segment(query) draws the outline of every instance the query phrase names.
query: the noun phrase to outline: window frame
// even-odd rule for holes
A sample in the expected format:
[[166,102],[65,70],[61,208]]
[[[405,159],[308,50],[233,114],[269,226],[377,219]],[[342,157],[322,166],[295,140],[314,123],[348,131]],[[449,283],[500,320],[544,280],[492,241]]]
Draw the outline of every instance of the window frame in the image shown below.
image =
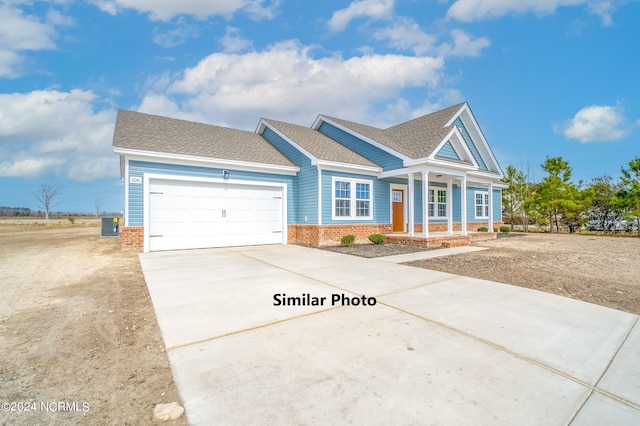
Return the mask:
[[[349,177],[333,176],[331,186],[331,217],[333,221],[350,220],[364,220],[369,221],[373,220],[373,195],[374,189],[373,184],[373,180],[369,180]],[[336,200],[349,200],[349,216],[336,216]],[[336,197],[336,182],[344,182],[350,184],[349,197],[345,198]],[[368,201],[368,216],[358,216],[358,202],[362,202],[364,201]],[[358,198],[359,192],[357,189],[358,184],[368,185],[368,199]]]
[[[489,192],[487,191],[476,190],[474,193],[474,217],[477,219],[489,219]],[[478,207],[482,208],[483,215],[478,217]],[[480,205],[478,202],[478,195],[482,195],[482,202]]]
[[[447,200],[449,195],[447,189],[443,187],[428,187],[427,194],[427,212],[430,219],[444,219],[448,218],[448,211]],[[439,202],[439,196],[438,191],[443,191],[445,197],[444,202]],[[435,214],[440,212],[439,206],[444,206],[444,215]],[[433,190],[434,200],[435,201],[431,202],[431,196]],[[431,206],[433,206],[433,211],[431,207]]]

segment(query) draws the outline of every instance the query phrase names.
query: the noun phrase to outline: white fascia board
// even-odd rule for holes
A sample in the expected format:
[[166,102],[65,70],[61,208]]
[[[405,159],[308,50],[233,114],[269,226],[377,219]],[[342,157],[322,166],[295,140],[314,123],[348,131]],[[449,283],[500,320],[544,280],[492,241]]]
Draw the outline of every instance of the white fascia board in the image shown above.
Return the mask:
[[120,177],[122,181],[125,181],[126,177],[126,161],[124,156],[122,155],[119,156],[120,168]]
[[469,109],[468,103],[466,101],[462,106],[452,117],[445,125],[445,127],[447,126],[451,126],[456,119],[462,114],[462,112]]
[[499,164],[489,145],[480,128],[478,123],[470,109],[471,108],[466,108],[466,116],[471,123],[474,129],[479,136],[481,142],[483,146],[484,150],[489,157],[492,163],[493,167],[502,178],[503,173]]
[[377,176],[383,169],[380,167],[368,166],[345,163],[336,162],[325,160],[318,160],[317,165],[318,167],[322,167],[322,169],[327,170],[340,171],[352,173],[364,174]]
[[506,188],[509,186],[501,181],[501,177],[495,174],[491,174],[483,172],[479,172],[468,172],[468,178],[469,182],[473,182],[483,184],[487,184],[491,183],[497,188]]
[[428,170],[432,167],[440,167],[449,169],[458,170],[473,171],[478,170],[478,167],[471,165],[458,162],[436,159],[422,158],[404,162],[405,167],[412,167],[419,166],[426,167]]
[[114,148],[116,154],[124,155],[128,160],[149,161],[167,164],[176,164],[192,166],[199,166],[221,168],[226,168],[238,170],[268,173],[290,175],[296,175],[300,168],[297,166],[284,166],[223,159],[200,157],[178,154],[171,154],[147,151],[143,151],[125,148]]
[[262,118],[259,127],[259,134],[263,134],[265,126],[270,128],[270,129],[304,155],[311,160],[311,165],[316,165],[319,159],[313,155],[305,149],[303,148],[287,136],[271,125]]
[[[437,159],[436,155],[448,141],[452,140],[452,146],[457,155],[461,158],[464,157],[460,155],[459,148],[463,149],[467,157],[473,165],[470,169],[477,169],[479,166],[468,147],[459,129],[455,125],[453,128],[441,142],[438,146],[427,159],[427,160],[444,164],[449,164],[445,159]],[[423,163],[424,159],[419,159],[405,162],[406,165],[414,164],[416,160]],[[453,142],[454,135],[458,139],[457,142]],[[456,167],[458,163],[452,163],[452,167]]]
[[387,171],[377,175],[379,179],[404,176],[414,173],[420,173],[425,171],[434,174],[440,174],[457,177],[463,177],[467,175],[466,170],[462,169],[458,170],[450,168],[447,163],[444,167],[438,166],[432,163],[422,163],[422,164],[404,168]]
[[339,124],[323,116],[319,116],[314,124],[314,128],[317,129],[315,126],[319,126],[319,122],[322,121],[326,122],[372,145],[388,153],[405,161],[410,160],[410,157],[400,153],[381,143],[367,137],[353,130]]
[[[460,145],[469,159],[475,167],[479,168],[479,165],[476,160],[469,148],[460,130],[456,125],[454,128],[454,134],[458,140],[459,145]],[[454,147],[455,149],[455,144]]]
[[[434,159],[436,155],[444,146],[449,140],[452,136],[455,130],[455,128],[448,133],[445,137],[437,146],[433,151],[427,158],[430,159]],[[460,156],[454,146],[453,148],[457,155]]]

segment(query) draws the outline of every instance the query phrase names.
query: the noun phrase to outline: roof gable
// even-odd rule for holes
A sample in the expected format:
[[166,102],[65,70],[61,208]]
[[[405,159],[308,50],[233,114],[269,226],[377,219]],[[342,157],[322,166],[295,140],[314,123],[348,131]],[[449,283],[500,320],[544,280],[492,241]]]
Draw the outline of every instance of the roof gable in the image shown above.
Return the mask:
[[220,159],[283,166],[296,166],[291,160],[279,151],[264,138],[253,132],[200,123],[136,112],[123,110],[119,110],[117,116],[113,142],[114,147],[148,152],[174,154],[205,158]]
[[[452,161],[458,164],[462,163],[502,176],[502,172],[467,103],[465,102],[414,119],[388,128],[382,129],[328,116],[320,116],[314,125],[315,129],[319,127],[322,121],[328,120],[339,125],[364,140],[402,159],[413,163],[417,160],[432,160],[436,158],[442,161]],[[448,151],[441,151],[446,144]]]
[[[306,155],[318,160],[322,160],[331,162],[371,167],[379,167],[379,165],[323,134],[315,129],[283,122],[264,118],[261,122],[276,130],[292,142]],[[259,128],[257,133],[262,133]]]

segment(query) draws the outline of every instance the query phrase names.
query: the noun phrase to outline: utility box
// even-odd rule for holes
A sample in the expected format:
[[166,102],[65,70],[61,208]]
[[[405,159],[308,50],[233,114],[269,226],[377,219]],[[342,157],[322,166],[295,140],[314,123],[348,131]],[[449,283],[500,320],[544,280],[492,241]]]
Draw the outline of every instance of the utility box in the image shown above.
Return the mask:
[[115,237],[119,236],[119,217],[102,217],[101,237]]

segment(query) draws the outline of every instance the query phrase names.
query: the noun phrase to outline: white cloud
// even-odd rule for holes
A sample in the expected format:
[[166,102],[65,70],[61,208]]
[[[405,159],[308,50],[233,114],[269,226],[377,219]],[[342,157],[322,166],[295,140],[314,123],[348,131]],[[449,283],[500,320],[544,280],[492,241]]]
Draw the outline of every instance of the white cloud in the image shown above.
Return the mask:
[[452,56],[469,56],[474,57],[480,55],[481,50],[489,46],[490,42],[488,38],[484,37],[480,37],[473,39],[471,35],[462,30],[455,29],[450,32],[453,40],[453,46],[445,42],[440,48],[441,54]]
[[248,49],[252,46],[252,42],[249,40],[242,37],[238,28],[227,26],[226,29],[225,34],[220,40],[225,52],[231,53],[238,52]]
[[332,31],[341,31],[345,29],[352,20],[361,17],[367,17],[373,19],[387,19],[392,17],[393,12],[394,0],[359,0],[353,2],[346,8],[335,11],[328,23],[329,27]]
[[96,97],[91,91],[73,90],[69,92],[51,91],[37,91],[25,93],[0,94],[0,176],[34,177],[46,174],[63,175],[76,181],[86,181],[98,178],[117,176],[118,164],[111,147],[115,112],[110,110],[94,112]]
[[624,120],[624,115],[620,108],[612,106],[606,106],[593,105],[584,108],[577,112],[575,116],[571,119],[566,121],[563,126],[556,130],[562,132],[566,138],[578,140],[583,143],[594,142],[601,142],[614,141],[623,138],[627,133],[622,127]]
[[56,34],[56,26],[73,24],[73,20],[54,10],[48,10],[46,21],[42,21],[39,17],[28,15],[11,3],[6,4],[2,3],[0,7],[0,59],[0,77],[18,77],[22,72],[22,64],[25,58],[22,52],[54,49],[56,46],[53,40]]
[[421,30],[417,23],[408,18],[400,18],[389,27],[376,31],[372,36],[378,40],[388,40],[389,46],[395,48],[403,50],[411,50],[417,55],[423,55],[431,51],[436,40],[435,36],[428,34]]
[[202,19],[217,15],[230,17],[239,10],[244,10],[254,19],[272,19],[279,3],[277,0],[273,1],[269,6],[264,6],[264,0],[184,0],[180,1],[170,0],[91,0],[94,4],[102,10],[113,15],[117,14],[118,10],[126,8],[134,9],[142,13],[149,13],[152,20],[167,21],[178,15],[190,15]]
[[493,18],[498,18],[508,14],[520,15],[528,13],[533,13],[541,16],[555,13],[556,9],[563,7],[583,5],[588,6],[590,12],[601,17],[604,25],[612,25],[611,14],[616,8],[611,1],[605,0],[494,0],[456,0],[448,10],[447,15],[450,18],[465,22],[470,22]]
[[592,13],[601,17],[603,26],[612,26],[613,22],[611,14],[615,10],[615,6],[609,1],[597,1],[589,4],[589,8]]
[[356,120],[365,120],[371,116],[372,105],[397,101],[401,90],[411,87],[435,87],[439,81],[444,64],[442,58],[389,55],[368,55],[346,59],[339,56],[316,58],[312,57],[310,48],[293,41],[276,44],[264,51],[243,54],[215,53],[205,58],[195,67],[187,69],[178,77],[172,77],[164,91],[158,82],[166,82],[166,75],[155,81],[139,110],[253,130],[259,118],[264,116],[309,125],[318,113],[329,113]]
[[153,42],[163,47],[168,48],[176,47],[185,43],[187,39],[197,36],[198,31],[196,26],[188,23],[183,17],[177,19],[174,29],[161,33],[156,33],[153,37]]

